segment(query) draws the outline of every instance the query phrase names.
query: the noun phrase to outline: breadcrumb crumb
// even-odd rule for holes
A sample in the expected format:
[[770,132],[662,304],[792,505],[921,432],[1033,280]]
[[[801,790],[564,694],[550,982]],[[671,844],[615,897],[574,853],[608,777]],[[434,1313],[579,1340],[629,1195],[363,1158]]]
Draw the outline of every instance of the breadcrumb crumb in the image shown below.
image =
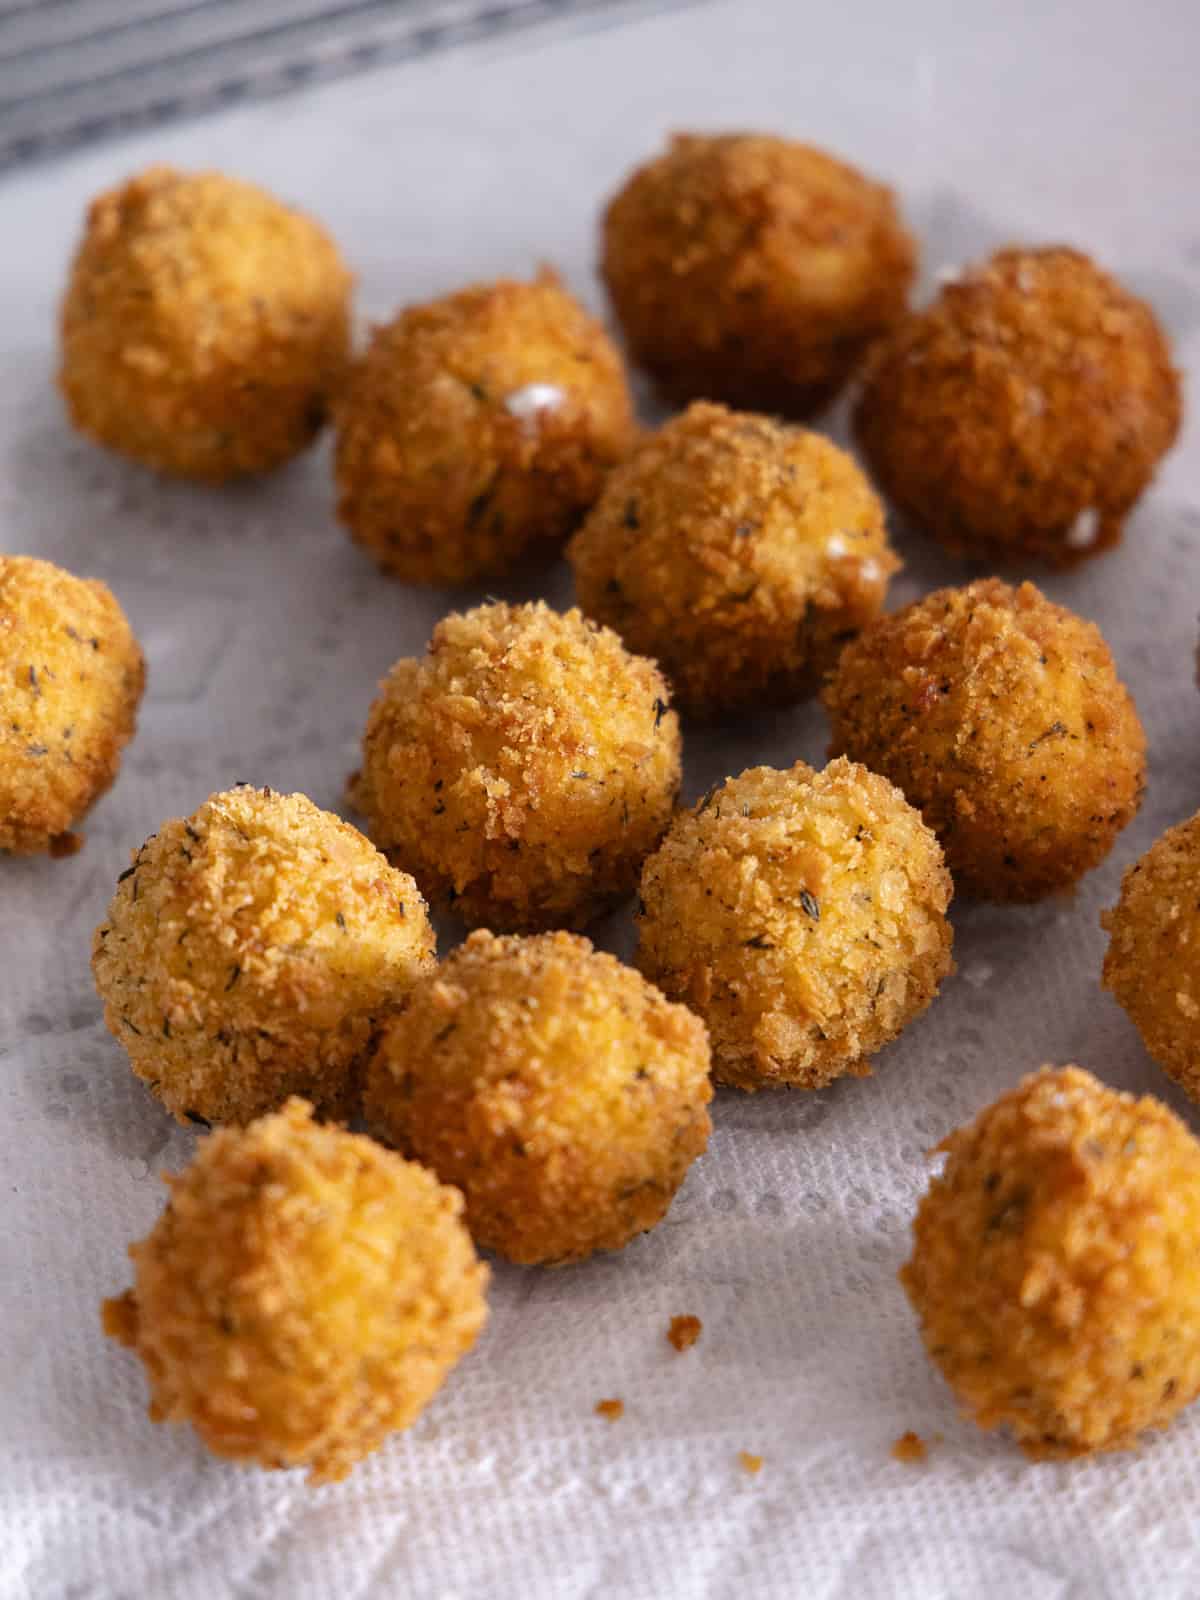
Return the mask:
[[890,1453],[895,1460],[908,1464],[916,1464],[924,1462],[928,1455],[928,1446],[925,1440],[913,1430],[908,1430],[894,1441]]
[[701,1319],[693,1315],[686,1314],[673,1316],[666,1334],[668,1340],[676,1350],[681,1353],[692,1347],[699,1339],[703,1326]]
[[761,1470],[764,1464],[764,1457],[743,1450],[738,1452],[738,1461],[743,1470],[751,1476],[756,1476]]
[[594,1408],[595,1414],[602,1417],[610,1423],[620,1419],[624,1413],[624,1402],[619,1398],[611,1398],[598,1401]]

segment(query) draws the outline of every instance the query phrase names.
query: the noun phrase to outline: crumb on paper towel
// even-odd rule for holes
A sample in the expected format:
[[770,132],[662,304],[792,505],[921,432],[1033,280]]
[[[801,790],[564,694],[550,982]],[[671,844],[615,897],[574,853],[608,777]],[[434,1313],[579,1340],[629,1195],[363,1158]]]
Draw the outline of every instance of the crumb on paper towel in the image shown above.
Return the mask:
[[895,1440],[891,1448],[893,1458],[904,1463],[913,1464],[924,1462],[928,1455],[928,1444],[914,1431],[908,1430]]
[[687,1314],[672,1316],[666,1337],[677,1352],[682,1352],[692,1347],[699,1339],[703,1326],[701,1319],[693,1315]]
[[624,1401],[618,1398],[612,1398],[599,1400],[594,1407],[595,1414],[604,1418],[610,1422],[614,1422],[622,1417],[624,1413]]
[[738,1460],[741,1467],[748,1475],[755,1476],[760,1472],[764,1463],[764,1457],[743,1450],[738,1452]]

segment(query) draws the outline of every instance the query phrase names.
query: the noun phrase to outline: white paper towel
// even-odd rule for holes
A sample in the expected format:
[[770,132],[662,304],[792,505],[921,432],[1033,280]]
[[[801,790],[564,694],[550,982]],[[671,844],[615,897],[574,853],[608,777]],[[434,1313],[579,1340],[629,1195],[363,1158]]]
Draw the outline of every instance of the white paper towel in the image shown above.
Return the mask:
[[[895,1279],[931,1144],[1042,1060],[1077,1059],[1118,1086],[1155,1091],[1200,1127],[1097,982],[1104,940],[1096,923],[1126,864],[1166,826],[1200,806],[1200,700],[1192,681],[1200,526],[1200,460],[1192,422],[1117,553],[1045,585],[1052,596],[1101,621],[1148,725],[1152,778],[1143,814],[1073,900],[1020,909],[956,906],[958,977],[867,1078],[815,1095],[718,1096],[715,1137],[663,1225],[619,1255],[558,1273],[496,1268],[489,1331],[418,1425],[337,1486],[310,1492],[297,1475],[245,1471],[209,1458],[187,1430],[150,1426],[140,1365],[99,1335],[98,1302],[129,1282],[124,1246],[149,1228],[164,1198],[156,1173],[185,1163],[195,1143],[152,1102],[103,1028],[87,969],[89,937],[132,845],[237,778],[303,791],[336,809],[375,682],[398,654],[419,650],[449,600],[383,580],[334,526],[325,450],[269,482],[217,493],[170,486],[107,458],[68,434],[52,389],[55,302],[86,197],[151,158],[236,170],[309,207],[332,227],[359,272],[367,312],[551,258],[591,300],[596,210],[624,170],[674,126],[764,126],[821,142],[894,179],[925,244],[927,275],[1006,239],[1068,239],[1087,247],[1157,302],[1185,363],[1197,353],[1200,259],[1193,82],[1200,27],[1192,7],[957,7],[931,0],[894,9],[881,2],[825,10],[766,4],[717,4],[609,32],[449,57],[131,141],[8,181],[0,191],[0,544],[106,578],[127,608],[151,659],[149,695],[118,785],[92,816],[79,857],[0,863],[0,1353],[0,1594],[7,1600],[362,1600],[378,1596],[578,1600],[601,1596],[854,1600],[1143,1596],[1190,1600],[1200,1593],[1200,1407],[1133,1457],[1031,1466],[1007,1443],[958,1422]],[[755,761],[822,760],[825,720],[812,706],[686,743],[687,794]],[[896,603],[964,572],[906,539]],[[907,1428],[942,1437],[924,1467],[893,1462],[888,1447]],[[703,1318],[700,1344],[681,1356],[664,1339],[673,1313]],[[606,1396],[626,1402],[616,1424],[592,1414]],[[738,1467],[740,1449],[765,1457],[757,1478]],[[545,592],[566,604],[570,585],[557,570]],[[626,922],[613,919],[608,942],[626,949]]]

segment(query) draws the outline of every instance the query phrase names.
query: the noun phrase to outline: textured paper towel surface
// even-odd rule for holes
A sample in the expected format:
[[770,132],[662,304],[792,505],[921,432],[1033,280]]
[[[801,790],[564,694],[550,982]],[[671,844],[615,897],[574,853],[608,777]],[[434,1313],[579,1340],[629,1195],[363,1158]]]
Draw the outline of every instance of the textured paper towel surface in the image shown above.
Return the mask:
[[[919,4],[901,8],[713,5],[593,36],[559,38],[397,70],[98,151],[0,188],[0,544],[104,577],[126,605],[151,660],[149,696],[118,785],[89,821],[85,851],[67,862],[9,861],[0,868],[0,1594],[7,1600],[254,1600],[320,1597],[774,1597],[853,1600],[1150,1595],[1175,1600],[1200,1594],[1200,1409],[1132,1457],[1039,1467],[957,1420],[895,1280],[930,1144],[1040,1061],[1077,1059],[1119,1086],[1157,1091],[1198,1125],[1099,985],[1099,908],[1112,901],[1121,870],[1165,826],[1200,806],[1200,700],[1192,681],[1200,526],[1197,430],[1190,426],[1116,554],[1045,587],[1103,625],[1147,722],[1153,766],[1144,813],[1073,899],[1021,910],[956,906],[958,977],[868,1078],[815,1095],[718,1097],[715,1136],[663,1226],[616,1257],[553,1273],[496,1269],[489,1331],[419,1424],[337,1486],[310,1492],[295,1475],[245,1472],[207,1457],[187,1431],[149,1425],[140,1367],[98,1333],[97,1302],[129,1281],[124,1245],[147,1230],[163,1200],[157,1172],[186,1162],[195,1142],[152,1103],[103,1029],[87,969],[88,940],[128,854],[157,824],[238,778],[303,791],[337,808],[375,681],[398,654],[419,649],[449,597],[411,592],[380,578],[334,526],[325,451],[267,483],[216,494],[169,486],[103,457],[67,433],[52,390],[54,304],[86,196],[152,157],[235,169],[313,208],[338,235],[359,274],[365,312],[551,258],[595,304],[593,227],[600,198],[671,125],[766,125],[823,142],[894,179],[924,240],[928,274],[1009,238],[1071,238],[1154,298],[1186,364],[1200,353],[1200,229],[1192,72],[1200,31],[1189,6],[1091,7],[1085,24],[1056,9]],[[687,794],[754,761],[821,760],[827,731],[819,709],[805,708],[687,744]],[[963,572],[906,540],[897,603]],[[906,1428],[943,1436],[922,1468],[893,1462],[888,1446]],[[681,1357],[663,1337],[672,1313],[702,1317],[702,1341]],[[594,1402],[618,1395],[627,1409],[615,1425],[593,1416]],[[739,1469],[740,1449],[766,1458],[756,1479]],[[570,590],[560,570],[544,587],[561,604]],[[605,936],[624,949],[620,917]]]

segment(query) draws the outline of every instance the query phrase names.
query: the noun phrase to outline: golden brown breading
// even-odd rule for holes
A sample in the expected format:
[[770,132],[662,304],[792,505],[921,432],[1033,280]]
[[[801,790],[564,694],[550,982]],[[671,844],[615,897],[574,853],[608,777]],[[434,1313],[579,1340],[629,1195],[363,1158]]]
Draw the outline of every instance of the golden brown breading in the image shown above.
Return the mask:
[[926,1008],[951,970],[952,931],[945,914],[953,891],[937,840],[895,787],[867,769],[841,759],[817,773],[800,761],[788,771],[757,767],[712,789],[692,810],[680,814],[642,875],[637,964],[669,997],[693,1006],[710,1028],[715,1079],[748,1090],[784,1085],[818,1089],[844,1073],[867,1074],[871,1057]]
[[314,222],[254,186],[216,173],[186,174],[157,165],[92,202],[61,312],[62,358],[59,383],[75,426],[101,444],[162,472],[215,483],[276,468],[307,447],[321,428],[348,357],[351,278],[331,238]]
[[449,904],[468,923],[510,929],[584,925],[633,890],[643,858],[657,845],[670,819],[680,779],[680,739],[677,716],[666,708],[670,690],[653,663],[626,651],[615,634],[584,619],[576,609],[560,615],[540,602],[516,606],[495,603],[445,617],[436,627],[425,659],[401,659],[381,686],[367,721],[362,771],[351,784],[351,800],[367,816],[374,841],[414,875],[432,901]]
[[374,332],[370,347],[355,368],[339,409],[336,466],[340,517],[354,538],[386,569],[411,583],[460,583],[505,572],[528,552],[547,554],[564,539],[599,492],[606,472],[632,445],[636,430],[622,359],[605,333],[549,271],[530,283],[507,281],[475,286],[429,304],[409,308]]
[[116,779],[123,749],[133,735],[146,675],[142,653],[118,602],[103,582],[78,578],[53,564],[27,557],[0,555],[0,852],[71,854],[82,842],[69,830]]
[[683,1353],[697,1343],[703,1330],[702,1319],[690,1314],[672,1315],[666,1334],[667,1340],[678,1353]]
[[423,900],[411,877],[392,868],[357,830],[304,797],[243,786],[212,796],[190,819],[169,821],[135,853],[93,942],[92,970],[109,1029],[128,1051],[134,1071],[180,1121],[247,1123],[299,1091],[314,1100],[324,1115],[348,1115],[357,1105],[359,1065],[381,1018],[420,974],[433,968],[435,943]]
[[821,408],[845,381],[869,343],[903,314],[915,266],[915,245],[901,222],[892,194],[853,168],[810,146],[755,134],[685,135],[674,136],[665,152],[633,173],[606,209],[602,272],[634,358],[674,403],[706,398],[801,418]]
[[909,315],[871,357],[854,423],[873,473],[897,509],[955,553],[994,560],[1035,558],[1053,566],[1066,566],[1117,543],[1128,514],[1178,433],[1182,393],[1166,339],[1151,309],[1076,250],[1059,248],[1004,250],[945,286],[931,307]]
[[637,973],[577,936],[561,932],[525,938],[476,932],[412,992],[400,1013],[388,1022],[369,1070],[365,1110],[371,1126],[464,1191],[467,1224],[478,1243],[523,1264],[575,1262],[597,1251],[618,1249],[663,1218],[692,1161],[704,1151],[710,1130],[709,1050],[703,1023],[683,1007],[670,1004]]
[[1027,902],[1068,887],[1102,860],[1140,805],[1145,773],[1145,738],[1135,707],[1098,629],[1025,583],[1017,589],[991,578],[959,588],[945,588],[871,624],[846,648],[824,694],[833,732],[830,754],[846,753],[896,782],[940,838],[957,887],[979,898]]
[[1074,1066],[1035,1072],[940,1146],[948,1155],[944,1173],[934,1179],[915,1216],[913,1255],[899,1276],[921,1321],[925,1345],[967,1414],[984,1429],[1006,1424],[1029,1457],[1063,1457],[1132,1447],[1143,1430],[1164,1425],[1200,1391],[1200,1146],[1180,1120],[1156,1100],[1117,1093]]
[[1124,875],[1118,904],[1100,917],[1111,938],[1103,965],[1103,983],[1127,1012],[1141,1034],[1146,1049],[1192,1098],[1200,1101],[1200,814],[1167,830]]
[[292,1098],[279,1114],[204,1138],[189,1169],[167,1180],[171,1198],[148,1237],[130,1247],[136,1285],[103,1306],[104,1331],[135,1351],[147,1368],[153,1421],[189,1422],[212,1452],[269,1469],[307,1466],[311,1485],[340,1480],[393,1431],[409,1427],[435,1394],[450,1370],[474,1343],[486,1319],[487,1268],[478,1261],[460,1217],[461,1197],[418,1166],[404,1161],[366,1138],[311,1123],[306,1102]]
[[881,505],[851,458],[819,435],[780,425],[767,418],[697,402],[643,443],[628,462],[617,468],[569,550],[582,609],[619,632],[629,647],[654,657],[672,681],[683,708],[701,717],[765,703],[786,703],[813,692],[847,638],[881,610],[889,577],[900,566],[888,544]]

